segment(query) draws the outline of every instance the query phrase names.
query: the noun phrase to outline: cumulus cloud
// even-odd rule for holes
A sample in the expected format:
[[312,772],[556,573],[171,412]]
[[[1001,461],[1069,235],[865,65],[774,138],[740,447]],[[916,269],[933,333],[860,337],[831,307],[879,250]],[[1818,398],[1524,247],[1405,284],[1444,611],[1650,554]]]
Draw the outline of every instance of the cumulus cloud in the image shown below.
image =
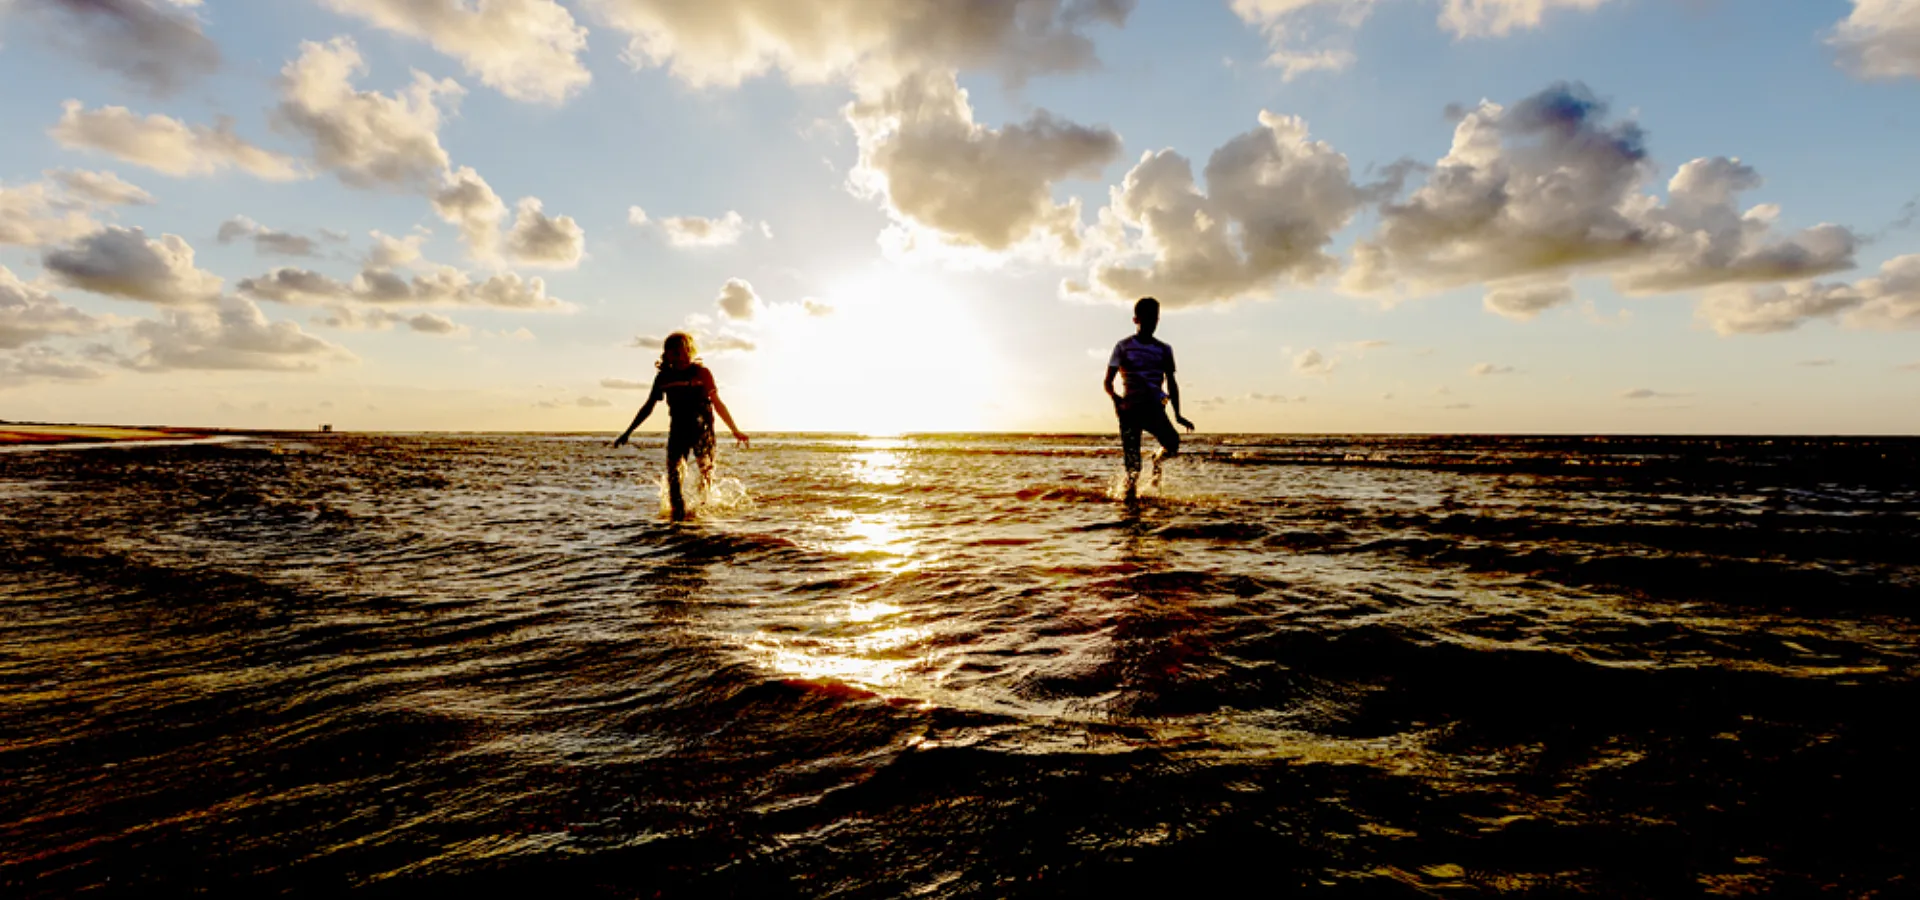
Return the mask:
[[1085,29],[1095,25],[1123,26],[1136,0],[996,0],[992,2],[947,2],[943,0],[902,0],[896,3],[861,0],[586,0],[586,5],[611,26],[629,35],[628,59],[637,66],[663,66],[683,81],[698,86],[729,86],[775,70],[795,82],[821,82],[856,73],[886,81],[908,71],[992,67],[1013,83],[1035,74],[1089,68],[1098,61]]
[[802,310],[808,315],[814,317],[824,317],[832,315],[834,311],[834,307],[816,298],[808,297],[802,299],[801,304]]
[[[15,0],[15,6],[27,12],[54,46],[122,76],[131,85],[157,95],[170,94],[191,80],[215,71],[221,62],[217,46],[206,36],[189,8],[199,5],[197,0]],[[0,12],[6,12],[6,4],[0,4]]]
[[437,138],[443,114],[440,104],[456,102],[464,90],[452,80],[437,80],[417,71],[409,88],[393,95],[355,89],[353,80],[367,68],[352,38],[338,37],[325,44],[303,42],[300,57],[282,68],[281,99],[274,116],[281,127],[307,141],[316,164],[354,187],[385,187],[430,191],[449,167],[449,157]]
[[415,332],[444,336],[463,336],[470,333],[470,329],[443,315],[428,313],[408,315],[379,308],[366,309],[342,306],[333,308],[326,316],[317,317],[314,321],[325,326],[347,330],[386,330],[397,327],[403,327]]
[[497,254],[501,225],[507,213],[505,204],[482,177],[469,166],[442,175],[442,183],[431,196],[433,207],[442,219],[457,227],[470,251],[476,258],[487,259]]
[[128,205],[152,205],[155,199],[145,190],[121,179],[115,173],[108,171],[99,172],[80,170],[56,170],[43,173],[64,189],[68,195],[89,204],[109,206]]
[[317,244],[312,238],[267,228],[245,216],[237,216],[222,224],[216,236],[217,241],[223,245],[229,245],[238,240],[249,239],[259,255],[275,255],[301,257],[310,257],[316,255]]
[[630,225],[637,226],[642,226],[646,224],[650,221],[647,213],[641,207],[637,206],[630,206],[628,213],[628,221]]
[[519,201],[515,223],[504,241],[508,259],[519,264],[555,268],[573,268],[579,264],[584,255],[585,239],[583,230],[570,216],[548,217],[543,213],[541,200],[529,197]]
[[1902,77],[1920,77],[1920,3],[1913,0],[1853,0],[1853,9],[1848,18],[1838,23],[1828,42],[1837,49],[1841,66],[1859,78],[1888,79]]
[[591,76],[579,57],[586,47],[587,32],[557,0],[484,0],[476,6],[463,0],[323,0],[329,8],[359,18],[384,29],[429,42],[437,50],[460,61],[466,70],[484,83],[517,100],[551,103],[562,103],[589,84]]
[[49,338],[80,336],[100,331],[106,323],[79,310],[64,304],[42,289],[22,281],[7,267],[0,265],[0,350],[14,350]]
[[[1150,295],[1175,308],[1226,302],[1268,291],[1278,282],[1307,284],[1338,269],[1338,262],[1325,251],[1335,233],[1348,223],[1368,195],[1351,181],[1347,158],[1323,142],[1311,141],[1304,121],[1263,111],[1259,117],[1260,127],[1234,138],[1213,152],[1205,168],[1206,191],[1197,185],[1189,161],[1171,149],[1147,153],[1111,194],[1111,205],[1100,214],[1116,247],[1093,269],[1091,286],[1069,284],[1067,294],[1086,291],[1120,301]],[[1131,261],[1144,255],[1145,265]]]
[[1327,376],[1337,367],[1336,361],[1326,357],[1317,349],[1309,348],[1295,356],[1293,363],[1294,371],[1303,375],[1316,376]]
[[1562,283],[1540,283],[1532,284],[1509,285],[1490,288],[1483,299],[1483,306],[1489,311],[1504,317],[1520,321],[1528,321],[1537,317],[1541,312],[1570,304],[1576,299],[1575,291],[1570,285]]
[[193,125],[159,114],[141,116],[122,106],[106,106],[89,111],[79,100],[64,101],[62,118],[48,132],[63,147],[102,153],[128,163],[178,177],[211,175],[233,168],[266,180],[285,181],[303,178],[304,173],[291,157],[262,149],[235,134],[231,118],[220,117],[213,126]]
[[[1258,29],[1269,43],[1268,65],[1283,69],[1286,81],[1311,71],[1341,71],[1357,59],[1351,49],[1352,35],[1366,20],[1379,0],[1231,0],[1230,7],[1245,23]],[[1550,9],[1592,10],[1609,0],[1439,0],[1438,27],[1457,38],[1500,38],[1515,31],[1539,28]]]
[[331,361],[352,361],[355,357],[343,348],[302,330],[297,324],[285,321],[271,322],[254,303],[243,298],[228,297],[208,308],[166,310],[160,320],[144,320],[134,324],[132,333],[141,348],[126,364],[141,371],[203,370],[312,371]]
[[[661,220],[660,224],[672,247],[704,247],[732,245],[738,242],[744,232],[746,222],[737,211],[728,211],[722,218],[708,218],[695,216],[671,217]],[[637,225],[646,223],[645,213],[635,206],[630,212],[629,222]],[[638,219],[633,218],[635,213],[639,215]]]
[[1741,286],[1709,291],[1699,306],[1698,315],[1722,335],[1775,333],[1795,330],[1815,319],[1841,319],[1849,327],[1874,330],[1920,329],[1920,253],[1895,258],[1883,264],[1878,275],[1852,284],[1807,282],[1775,286]]
[[542,278],[525,279],[514,273],[497,274],[480,283],[457,269],[443,267],[408,278],[383,269],[365,269],[350,282],[342,282],[320,273],[294,268],[280,268],[262,276],[240,280],[235,289],[251,298],[289,304],[331,306],[351,303],[381,306],[456,306],[555,311],[571,309],[570,303],[548,296]]
[[883,91],[869,91],[845,109],[860,146],[859,161],[849,180],[862,195],[882,200],[893,218],[957,247],[1004,251],[1032,237],[1068,250],[1078,249],[1081,208],[1077,199],[1057,204],[1052,197],[1055,183],[1070,178],[1094,179],[1120,154],[1121,138],[1110,129],[1072,124],[1041,110],[1024,122],[994,129],[975,123],[967,92],[959,87],[952,72],[915,74],[890,85]]
[[1632,122],[1608,122],[1607,107],[1582,85],[1557,84],[1508,108],[1487,101],[1461,114],[1451,150],[1406,201],[1383,203],[1379,228],[1356,244],[1344,285],[1357,292],[1436,291],[1478,282],[1497,285],[1485,303],[1495,312],[1520,318],[1565,295],[1548,286],[1579,272],[1611,273],[1619,290],[1642,294],[1809,277],[1850,267],[1856,241],[1848,229],[1826,224],[1780,238],[1771,234],[1778,208],[1764,205],[1741,211],[1737,195],[1760,185],[1758,174],[1735,158],[1697,159],[1683,166],[1670,182],[1665,203],[1641,190],[1653,173],[1641,129]]
[[33,346],[0,355],[0,388],[11,387],[45,381],[90,381],[104,377],[105,373],[56,350],[42,346]]
[[46,181],[10,186],[0,182],[0,245],[41,246],[63,242],[88,234],[98,229],[99,224],[75,204],[68,202],[55,185]]
[[43,268],[61,283],[89,292],[169,306],[203,305],[212,301],[220,294],[223,279],[194,266],[195,250],[183,239],[170,233],[156,240],[147,238],[142,229],[111,226],[82,238],[65,248],[48,251],[42,257]]
[[723,286],[716,298],[716,304],[723,316],[735,320],[752,320],[763,305],[761,299],[756,293],[749,282],[738,278],[730,278]]
[[369,233],[375,242],[368,255],[367,264],[370,269],[392,269],[408,266],[421,259],[423,236],[418,234],[409,235],[403,238],[396,238],[376,230]]

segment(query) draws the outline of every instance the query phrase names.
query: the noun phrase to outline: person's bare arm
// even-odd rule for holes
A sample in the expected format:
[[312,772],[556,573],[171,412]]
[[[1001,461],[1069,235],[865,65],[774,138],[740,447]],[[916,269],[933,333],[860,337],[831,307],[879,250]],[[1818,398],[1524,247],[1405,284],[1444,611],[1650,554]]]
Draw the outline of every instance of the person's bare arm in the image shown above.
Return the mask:
[[625,431],[611,444],[615,449],[628,443],[631,435],[650,415],[661,396],[661,389],[656,386]]
[[1183,417],[1180,411],[1180,390],[1174,373],[1168,372],[1166,376],[1168,389],[1168,393],[1175,421],[1186,428],[1190,433],[1195,429],[1193,423]]
[[1121,398],[1114,388],[1114,381],[1119,371],[1117,366],[1107,366],[1103,387],[1110,399],[1117,407],[1121,402]]
[[716,388],[711,391],[711,397],[714,409],[728,427],[734,437],[743,447],[749,445],[749,438],[737,426],[731,416],[727,407],[721,399]]

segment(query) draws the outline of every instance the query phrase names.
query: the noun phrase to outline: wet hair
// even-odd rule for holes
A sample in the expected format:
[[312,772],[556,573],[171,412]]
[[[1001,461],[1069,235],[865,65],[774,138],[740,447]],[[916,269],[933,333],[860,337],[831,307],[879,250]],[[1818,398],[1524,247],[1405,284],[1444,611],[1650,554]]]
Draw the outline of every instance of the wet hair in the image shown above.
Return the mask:
[[1138,318],[1150,318],[1157,319],[1160,314],[1160,302],[1151,296],[1139,299],[1134,306],[1134,316]]
[[694,338],[689,332],[677,331],[668,335],[663,341],[661,358],[656,363],[656,368],[666,368],[669,355],[676,346],[684,346],[689,364],[698,363],[697,348]]

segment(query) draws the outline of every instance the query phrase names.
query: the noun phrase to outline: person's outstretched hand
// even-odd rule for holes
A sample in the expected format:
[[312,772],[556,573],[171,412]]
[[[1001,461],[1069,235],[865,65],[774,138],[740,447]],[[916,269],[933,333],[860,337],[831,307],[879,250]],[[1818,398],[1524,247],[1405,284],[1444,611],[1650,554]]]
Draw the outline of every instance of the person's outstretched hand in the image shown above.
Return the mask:
[[630,433],[623,433],[612,442],[612,447],[616,449],[625,445],[629,440]]
[[743,448],[749,447],[749,438],[747,434],[735,432],[734,436],[739,445]]
[[1190,433],[1195,430],[1195,425],[1189,420],[1182,416],[1176,415],[1176,421]]

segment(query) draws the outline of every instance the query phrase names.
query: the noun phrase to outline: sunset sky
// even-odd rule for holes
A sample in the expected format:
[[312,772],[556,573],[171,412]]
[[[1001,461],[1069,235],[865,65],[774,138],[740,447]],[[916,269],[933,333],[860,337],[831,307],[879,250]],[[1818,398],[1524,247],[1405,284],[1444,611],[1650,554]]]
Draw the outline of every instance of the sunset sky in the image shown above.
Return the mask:
[[0,0],[0,419],[360,430],[619,430],[645,396],[661,335],[691,329],[744,430],[1107,430],[1112,422],[1099,379],[1139,295],[1162,300],[1189,416],[1205,431],[1915,433],[1920,415],[1920,0],[275,0]]

